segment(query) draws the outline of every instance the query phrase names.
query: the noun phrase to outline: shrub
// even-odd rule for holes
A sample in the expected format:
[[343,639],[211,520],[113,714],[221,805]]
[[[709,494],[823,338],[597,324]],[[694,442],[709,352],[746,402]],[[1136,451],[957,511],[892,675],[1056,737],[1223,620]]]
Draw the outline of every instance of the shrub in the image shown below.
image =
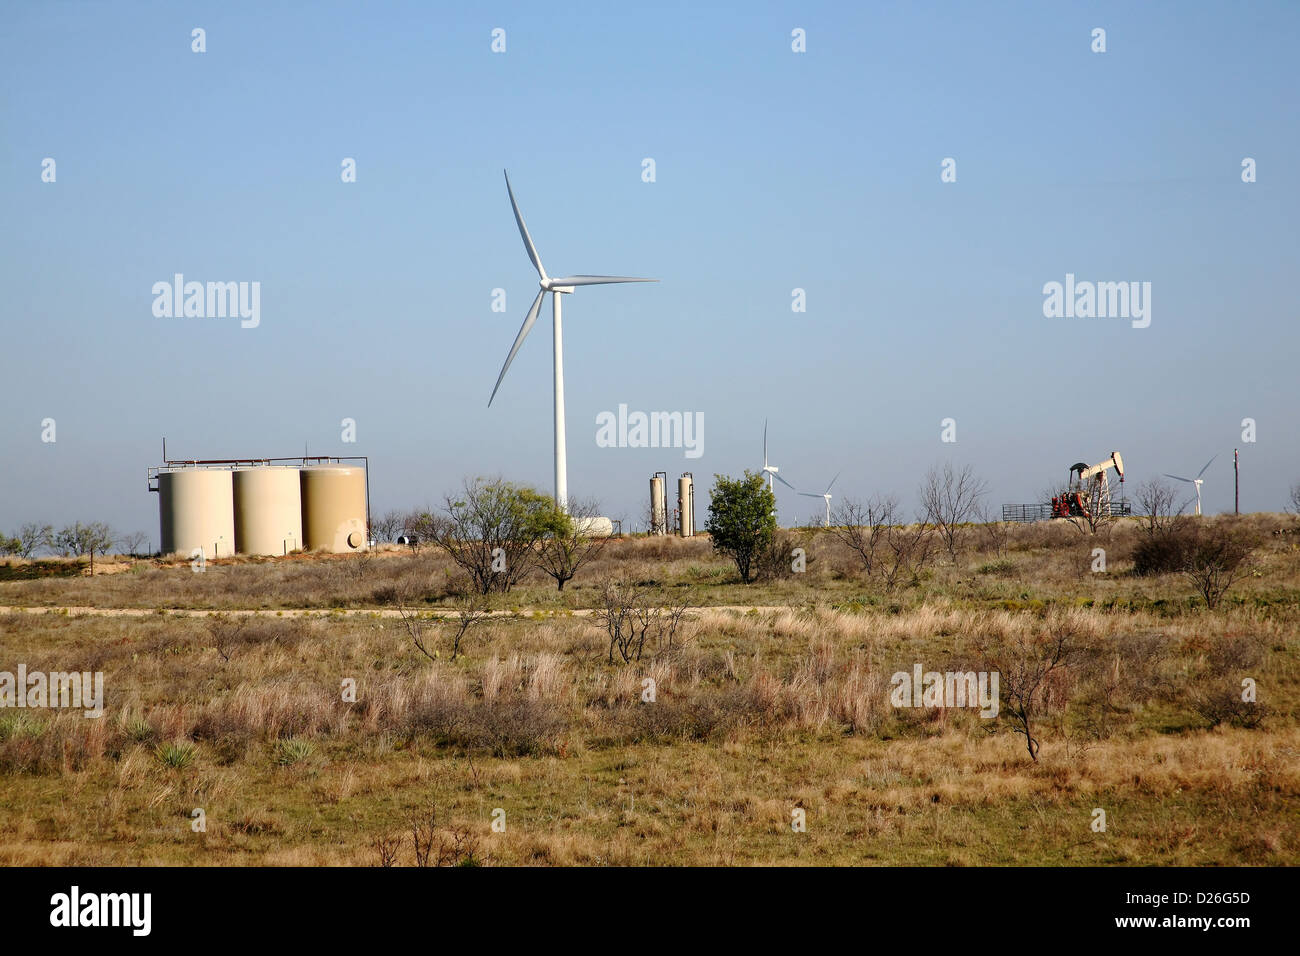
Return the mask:
[[775,496],[765,485],[762,475],[746,471],[743,478],[733,479],[717,474],[710,496],[709,515],[705,529],[711,537],[714,550],[729,557],[735,562],[743,583],[749,584],[754,578],[756,559],[771,543],[776,533]]
[[1205,600],[1208,608],[1214,610],[1231,586],[1237,574],[1254,549],[1255,543],[1244,529],[1216,524],[1208,529],[1197,528],[1191,537],[1182,569]]
[[184,769],[192,764],[196,754],[196,748],[191,744],[183,740],[171,743],[163,744],[156,748],[155,753],[157,758],[163,765],[176,770]]
[[1185,568],[1191,551],[1195,529],[1191,521],[1185,519],[1175,521],[1149,533],[1139,542],[1134,551],[1134,570],[1137,575],[1147,576],[1179,572]]

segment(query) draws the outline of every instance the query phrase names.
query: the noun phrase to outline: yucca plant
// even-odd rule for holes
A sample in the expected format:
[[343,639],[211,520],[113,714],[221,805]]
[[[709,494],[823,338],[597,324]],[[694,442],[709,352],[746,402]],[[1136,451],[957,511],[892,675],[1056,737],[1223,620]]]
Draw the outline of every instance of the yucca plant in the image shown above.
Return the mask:
[[196,748],[190,743],[183,741],[178,741],[170,743],[162,744],[155,749],[155,754],[161,763],[172,769],[183,769],[192,763],[196,755]]
[[307,758],[313,753],[315,747],[309,742],[299,738],[280,739],[275,746],[274,757],[276,763],[281,766],[290,766]]

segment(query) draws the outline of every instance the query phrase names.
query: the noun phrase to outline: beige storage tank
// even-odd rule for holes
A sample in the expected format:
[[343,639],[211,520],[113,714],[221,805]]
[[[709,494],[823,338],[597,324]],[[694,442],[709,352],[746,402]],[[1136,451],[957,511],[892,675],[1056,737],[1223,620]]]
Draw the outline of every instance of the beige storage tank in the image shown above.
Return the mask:
[[689,537],[695,535],[694,520],[694,498],[693,477],[691,473],[685,473],[679,479],[678,505],[679,511],[679,532],[681,537]]
[[302,547],[302,507],[299,468],[290,466],[259,466],[236,469],[233,473],[233,487],[235,546],[238,553],[253,555],[283,555]]
[[183,468],[171,471],[160,471],[157,477],[160,510],[161,550],[163,554],[177,553],[191,558],[197,549],[205,559],[232,556],[235,542],[232,472],[224,469]]
[[593,538],[608,537],[613,536],[613,523],[610,518],[602,516],[591,516],[593,517],[580,518],[576,520],[578,533]]
[[365,468],[341,465],[304,466],[300,471],[302,522],[304,545],[309,550],[323,549],[338,553],[364,550],[367,545],[367,509]]
[[665,478],[659,477],[659,472],[650,478],[650,492],[651,498],[649,535],[666,535],[667,518],[666,513],[666,499]]

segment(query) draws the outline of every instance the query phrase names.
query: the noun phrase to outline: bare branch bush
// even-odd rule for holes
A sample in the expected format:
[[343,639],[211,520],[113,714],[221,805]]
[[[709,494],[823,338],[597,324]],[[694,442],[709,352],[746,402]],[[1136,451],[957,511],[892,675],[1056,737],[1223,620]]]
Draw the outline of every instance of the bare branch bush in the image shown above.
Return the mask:
[[951,559],[955,564],[963,533],[963,527],[975,517],[987,490],[987,484],[977,476],[970,464],[957,469],[950,463],[930,467],[918,491],[918,497],[926,519],[934,525],[943,544]]
[[990,506],[981,504],[977,510],[976,517],[980,524],[984,539],[988,548],[1000,558],[1005,556],[1015,522],[1006,521]]
[[208,616],[205,621],[206,628],[213,640],[215,648],[224,661],[229,662],[234,649],[240,643],[249,623],[249,617],[242,615],[213,614]]
[[1255,544],[1244,530],[1221,524],[1206,527],[1191,525],[1190,542],[1182,570],[1206,602],[1208,609],[1215,610],[1254,550]]
[[983,639],[981,649],[985,670],[998,672],[1002,714],[1010,720],[1016,732],[1023,736],[1031,759],[1037,762],[1041,746],[1038,725],[1048,712],[1065,706],[1074,680],[1090,653],[1081,636],[1066,622],[1056,622],[1044,631],[992,636]]
[[858,557],[866,573],[870,575],[876,570],[879,552],[883,550],[889,527],[895,523],[895,517],[899,511],[899,502],[895,496],[877,496],[863,502],[850,498],[845,498],[833,513],[829,533]]
[[885,550],[884,561],[880,564],[883,581],[887,590],[892,591],[907,579],[915,579],[934,554],[938,543],[935,530],[923,517],[910,524],[892,524],[885,527]]
[[689,600],[665,601],[661,591],[611,579],[604,583],[594,620],[609,636],[608,661],[614,663],[616,649],[624,663],[641,660],[648,641],[662,654],[671,654],[677,647],[676,640],[687,609],[691,606]]
[[580,569],[598,556],[611,539],[610,536],[593,534],[592,524],[600,511],[599,504],[593,499],[584,500],[570,499],[566,513],[556,516],[553,529],[539,540],[535,556],[536,566],[556,582],[558,591],[562,591],[568,581],[574,578]]
[[1152,478],[1139,485],[1134,496],[1140,513],[1140,526],[1148,536],[1158,534],[1170,526],[1177,514],[1177,493],[1173,487],[1161,479]]

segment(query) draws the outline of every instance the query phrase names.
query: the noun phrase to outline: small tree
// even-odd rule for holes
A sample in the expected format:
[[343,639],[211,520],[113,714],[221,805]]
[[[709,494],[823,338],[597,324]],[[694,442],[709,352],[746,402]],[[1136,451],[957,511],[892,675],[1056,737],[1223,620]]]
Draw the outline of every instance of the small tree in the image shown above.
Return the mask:
[[557,508],[548,521],[551,530],[539,540],[536,556],[536,566],[556,581],[558,591],[562,591],[566,583],[574,577],[580,568],[596,557],[610,540],[609,536],[592,534],[592,525],[600,510],[596,502],[571,500],[567,513]]
[[944,463],[942,467],[934,466],[927,473],[918,491],[918,496],[926,519],[934,525],[951,559],[956,561],[962,526],[977,516],[981,502],[987,490],[987,483],[977,477],[972,467],[968,465],[958,470],[950,463]]
[[408,518],[406,513],[396,510],[389,510],[381,516],[373,520],[371,527],[371,535],[377,542],[392,542],[405,531]]
[[109,526],[100,522],[83,523],[78,522],[62,529],[53,536],[53,546],[63,554],[77,556],[88,555],[90,560],[89,570],[93,576],[94,570],[94,558],[96,553],[103,555],[113,546],[115,535]]
[[1300,483],[1291,486],[1289,493],[1289,506],[1288,510],[1293,514],[1300,515]]
[[1205,600],[1208,608],[1213,611],[1231,586],[1239,571],[1253,550],[1253,545],[1244,532],[1219,525],[1204,529],[1200,524],[1191,526],[1190,545],[1187,549],[1182,570]]
[[752,582],[756,555],[770,546],[776,531],[775,496],[767,487],[761,475],[746,470],[742,479],[732,479],[722,475],[715,475],[715,483],[710,494],[709,515],[705,530],[710,534],[714,551],[728,556],[735,562],[743,583]]
[[877,496],[864,503],[848,497],[834,511],[829,533],[855,554],[862,563],[864,571],[869,575],[877,568],[878,554],[884,544],[889,526],[893,524],[899,508],[898,500],[892,496]]
[[38,550],[51,546],[54,535],[53,526],[28,523],[21,526],[15,534],[13,539],[16,544],[13,553],[25,559],[30,559]]
[[1040,748],[1037,726],[1041,717],[1053,707],[1063,706],[1074,669],[1085,662],[1087,653],[1080,638],[1068,625],[1059,622],[1042,633],[989,636],[984,640],[983,655],[985,670],[998,673],[1002,713],[1010,719],[1017,733],[1023,736],[1031,759],[1037,762]]
[[909,575],[916,576],[937,550],[938,544],[933,526],[921,516],[911,524],[889,524],[885,526],[885,560],[880,564],[886,589],[891,591]]
[[1157,534],[1169,527],[1177,513],[1177,494],[1172,486],[1160,479],[1154,478],[1142,483],[1137,489],[1135,497],[1141,516],[1141,526],[1148,536]]
[[138,557],[149,540],[147,534],[140,531],[124,534],[120,540],[120,545],[130,557]]
[[460,494],[447,496],[442,514],[423,514],[416,521],[415,534],[428,538],[444,549],[455,563],[469,576],[479,593],[507,592],[533,567],[532,554],[537,543],[555,528],[556,510],[551,499],[528,487],[515,485],[500,478],[476,478],[466,482]]

